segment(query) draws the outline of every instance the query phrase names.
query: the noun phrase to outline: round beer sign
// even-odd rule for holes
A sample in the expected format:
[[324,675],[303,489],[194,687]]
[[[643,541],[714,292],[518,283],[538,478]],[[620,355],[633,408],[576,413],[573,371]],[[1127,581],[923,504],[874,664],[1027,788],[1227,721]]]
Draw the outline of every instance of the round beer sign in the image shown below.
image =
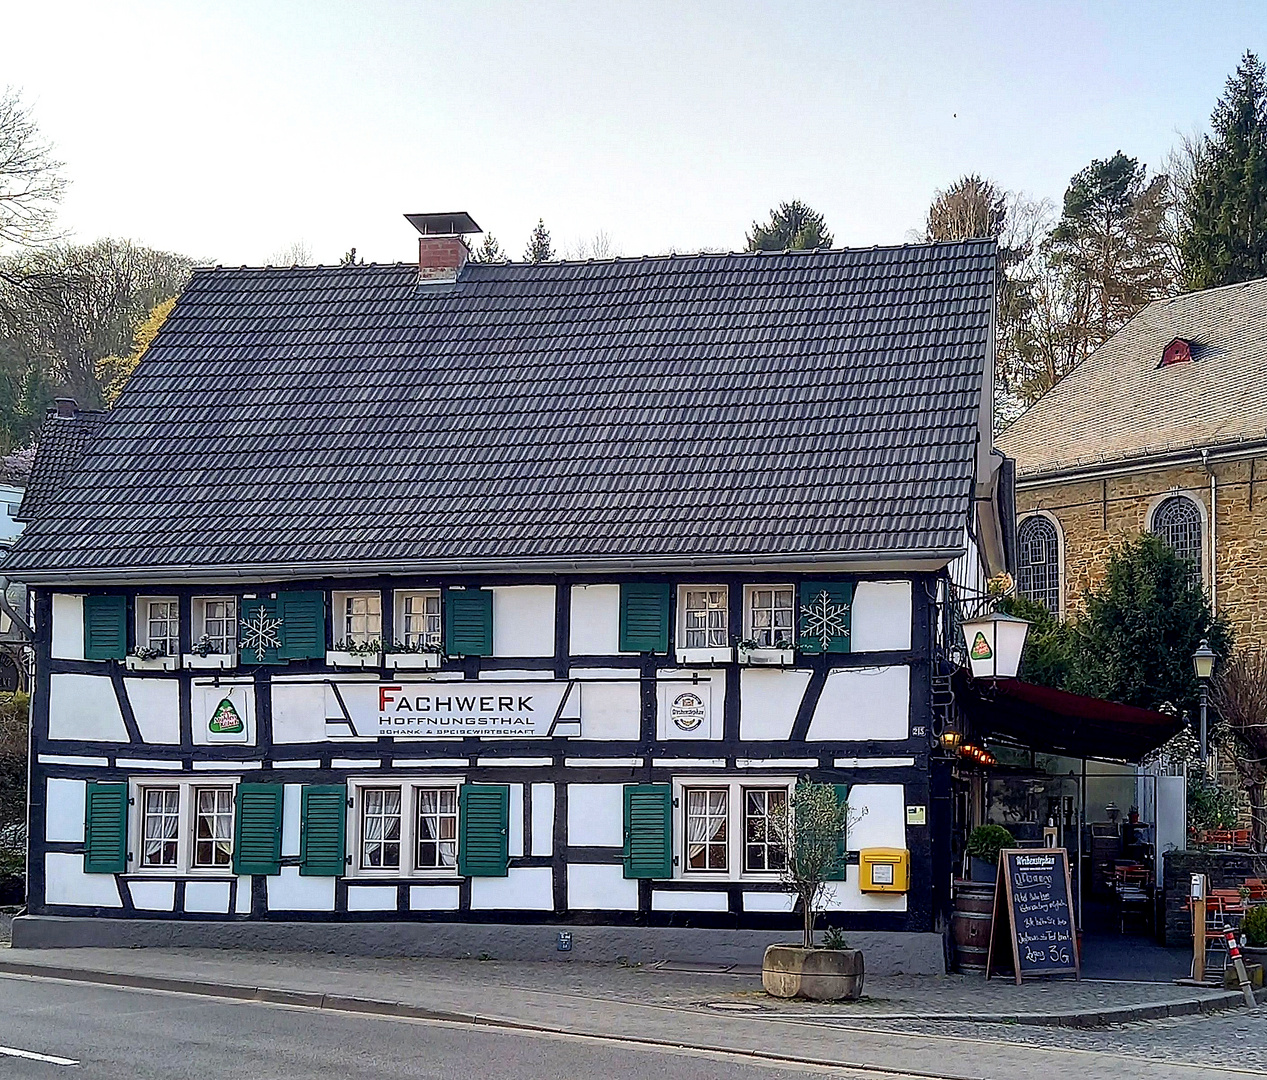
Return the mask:
[[678,694],[672,699],[670,707],[670,716],[673,724],[680,730],[688,732],[698,729],[701,725],[705,717],[704,701],[699,694],[689,691]]

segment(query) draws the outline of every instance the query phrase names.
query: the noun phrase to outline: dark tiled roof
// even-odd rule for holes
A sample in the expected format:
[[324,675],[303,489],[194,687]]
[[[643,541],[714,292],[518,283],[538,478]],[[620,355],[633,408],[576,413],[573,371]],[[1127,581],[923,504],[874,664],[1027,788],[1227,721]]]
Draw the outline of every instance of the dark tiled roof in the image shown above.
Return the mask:
[[46,420],[37,437],[37,447],[16,520],[30,522],[45,512],[63,491],[70,476],[93,443],[95,436],[107,414],[95,411],[80,411],[69,417],[51,416]]
[[580,263],[468,265],[456,283],[419,285],[413,265],[198,271],[59,501],[30,525],[5,565],[12,574],[250,566],[275,575],[361,566],[517,566],[626,561],[934,555],[961,549],[968,515],[994,292],[994,247],[978,242],[808,253],[672,257]]
[[[1008,427],[996,440],[1001,450],[1016,459],[1019,478],[1078,471],[1091,466],[1183,450],[1267,439],[1267,279],[1261,279],[1152,302]],[[1191,342],[1193,360],[1160,367],[1164,349],[1177,337]]]

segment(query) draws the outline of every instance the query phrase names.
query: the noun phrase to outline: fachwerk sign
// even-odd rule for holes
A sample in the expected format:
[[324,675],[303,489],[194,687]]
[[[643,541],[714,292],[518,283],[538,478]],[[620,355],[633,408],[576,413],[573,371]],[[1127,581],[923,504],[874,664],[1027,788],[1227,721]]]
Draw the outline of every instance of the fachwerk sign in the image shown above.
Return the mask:
[[329,682],[327,732],[329,736],[418,738],[439,737],[532,738],[579,733],[580,693],[573,681],[542,681],[526,682],[404,682]]

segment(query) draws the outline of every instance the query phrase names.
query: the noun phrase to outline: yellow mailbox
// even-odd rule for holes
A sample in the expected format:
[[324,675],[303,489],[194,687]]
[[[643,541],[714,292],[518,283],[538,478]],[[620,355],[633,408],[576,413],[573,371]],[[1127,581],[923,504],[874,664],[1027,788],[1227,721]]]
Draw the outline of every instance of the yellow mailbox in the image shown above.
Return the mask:
[[904,893],[909,891],[910,871],[910,858],[908,849],[890,848],[870,848],[861,850],[859,855],[860,873],[860,888],[862,892],[877,892]]

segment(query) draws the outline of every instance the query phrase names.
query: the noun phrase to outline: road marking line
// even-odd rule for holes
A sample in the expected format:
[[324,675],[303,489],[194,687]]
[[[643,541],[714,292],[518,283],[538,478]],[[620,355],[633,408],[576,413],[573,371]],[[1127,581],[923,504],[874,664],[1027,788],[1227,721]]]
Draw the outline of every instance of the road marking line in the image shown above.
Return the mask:
[[52,1056],[10,1047],[0,1046],[0,1056],[7,1056],[38,1061],[60,1066],[75,1066],[80,1063],[75,1060]]

